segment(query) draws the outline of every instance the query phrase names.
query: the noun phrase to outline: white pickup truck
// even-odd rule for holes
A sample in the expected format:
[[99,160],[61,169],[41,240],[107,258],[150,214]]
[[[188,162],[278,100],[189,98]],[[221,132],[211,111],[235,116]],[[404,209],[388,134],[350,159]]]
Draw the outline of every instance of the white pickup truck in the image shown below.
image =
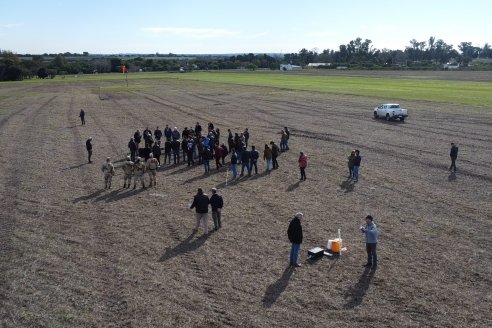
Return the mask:
[[375,119],[384,118],[388,121],[390,120],[399,118],[403,122],[406,117],[408,117],[407,109],[405,109],[401,108],[399,104],[383,104],[373,109],[375,110],[374,111],[374,117]]

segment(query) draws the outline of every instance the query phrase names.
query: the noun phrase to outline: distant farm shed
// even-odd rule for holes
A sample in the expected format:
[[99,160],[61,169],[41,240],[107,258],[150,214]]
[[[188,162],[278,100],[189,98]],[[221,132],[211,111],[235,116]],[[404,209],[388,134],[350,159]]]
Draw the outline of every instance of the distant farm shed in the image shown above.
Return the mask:
[[298,70],[302,70],[302,67],[297,65],[287,64],[281,64],[280,66],[280,70],[283,71],[289,71]]
[[327,67],[331,66],[331,63],[310,63],[306,66],[309,68],[316,68],[321,66],[325,66]]
[[447,69],[449,70],[458,69],[460,65],[458,64],[460,63],[447,63],[442,66],[444,67],[442,68]]

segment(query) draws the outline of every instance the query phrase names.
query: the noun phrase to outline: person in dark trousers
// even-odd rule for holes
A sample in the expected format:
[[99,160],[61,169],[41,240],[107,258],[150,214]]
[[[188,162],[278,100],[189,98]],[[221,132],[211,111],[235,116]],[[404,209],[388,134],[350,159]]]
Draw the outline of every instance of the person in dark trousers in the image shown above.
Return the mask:
[[135,142],[137,146],[137,150],[139,147],[139,145],[141,141],[142,136],[139,130],[137,129],[138,130],[134,133],[134,137],[133,137]]
[[172,136],[172,132],[173,132],[171,128],[167,125],[166,126],[164,130],[164,135],[166,139],[166,140],[171,141]]
[[251,146],[250,159],[250,171],[252,171],[254,166],[255,172],[255,174],[258,174],[258,168],[257,164],[259,157],[259,153],[255,148],[255,146]]
[[157,159],[159,167],[161,166],[160,155],[161,157],[161,152],[160,141],[156,141],[152,147],[152,153],[154,157],[155,158]]
[[290,263],[291,266],[299,267],[302,265],[297,262],[301,244],[303,240],[303,232],[301,222],[302,217],[303,219],[303,213],[296,213],[294,217],[291,221],[288,228],[287,234],[290,242],[291,242]]
[[190,209],[196,208],[195,209],[196,224],[193,232],[197,232],[201,222],[203,223],[204,227],[204,232],[206,236],[208,233],[208,207],[210,202],[208,196],[204,194],[202,189],[198,187],[197,193],[194,197],[192,204],[191,203]]
[[134,162],[137,155],[137,151],[138,151],[137,145],[134,140],[134,138],[131,138],[128,144],[129,150],[130,148],[130,153],[131,161]]
[[210,159],[212,159],[212,153],[209,148],[205,147],[203,147],[202,156],[202,160],[204,168],[204,174],[210,175]]
[[217,190],[216,188],[212,188],[212,195],[210,198],[210,203],[212,210],[212,216],[214,224],[214,230],[218,230],[221,226],[221,211],[223,207],[223,198],[218,193],[217,195]]
[[85,125],[85,113],[83,109],[82,108],[79,114],[79,116],[81,120],[81,125]]
[[229,152],[231,152],[235,145],[234,140],[234,139],[233,135],[230,129],[226,130],[228,131],[228,140]]
[[195,165],[193,158],[193,153],[195,145],[193,140],[192,138],[188,138],[188,140],[186,146],[187,160],[188,166]]
[[161,140],[162,136],[162,132],[159,128],[158,126],[157,126],[154,132],[154,136],[157,142],[159,142]]
[[349,171],[349,175],[348,178],[353,178],[353,172],[355,156],[355,150],[352,150],[350,155],[349,155],[347,159],[348,161],[347,163]]
[[221,162],[220,161],[222,157],[222,148],[219,144],[219,142],[216,142],[214,148],[214,155],[216,163],[216,169],[219,170],[222,166]]
[[199,122],[197,122],[194,129],[195,134],[196,138],[200,138],[202,130],[202,128]]
[[366,223],[365,225],[360,227],[361,232],[365,234],[366,245],[367,257],[367,263],[363,266],[368,267],[377,268],[377,257],[376,248],[378,240],[378,232],[376,224],[374,224],[372,215],[368,215],[365,219]]
[[285,143],[285,150],[289,150],[288,142],[290,137],[290,132],[288,128],[289,127],[284,127],[284,131],[285,131],[287,137]]
[[250,135],[249,132],[248,128],[247,127],[243,133],[245,146],[246,148],[248,147],[248,143]]
[[458,154],[458,147],[453,143],[451,143],[450,157],[451,159],[451,165],[449,169],[449,171],[452,171],[453,168],[455,173],[456,171],[456,162],[455,164]]
[[169,163],[170,165],[171,163],[171,158],[172,146],[171,141],[166,139],[165,143],[164,144],[164,163],[165,165],[168,159]]
[[298,164],[300,169],[300,173],[301,177],[300,180],[306,180],[306,175],[305,170],[307,166],[308,162],[307,156],[301,150],[300,155],[298,160]]
[[92,153],[92,137],[89,137],[86,141],[86,147],[88,154],[88,163],[92,163],[91,159]]
[[228,148],[227,147],[223,142],[221,145],[221,157],[222,165],[225,165],[225,159],[229,152]]
[[272,153],[272,161],[273,169],[278,169],[279,165],[278,164],[277,158],[280,152],[279,147],[272,141],[270,142]]
[[359,171],[361,162],[361,158],[359,150],[355,150],[355,154],[353,170],[353,180],[354,178],[355,182],[358,182],[359,176]]
[[237,170],[238,156],[234,148],[231,148],[231,158],[230,165],[233,176],[233,180],[237,178]]
[[251,168],[250,164],[251,154],[250,150],[244,149],[240,156],[241,156],[241,161],[242,167],[240,176],[242,177],[244,174],[244,170],[246,167],[248,174],[249,178],[251,175]]
[[172,146],[173,154],[174,164],[179,164],[180,162],[180,146],[181,144],[179,140],[173,140],[172,142]]

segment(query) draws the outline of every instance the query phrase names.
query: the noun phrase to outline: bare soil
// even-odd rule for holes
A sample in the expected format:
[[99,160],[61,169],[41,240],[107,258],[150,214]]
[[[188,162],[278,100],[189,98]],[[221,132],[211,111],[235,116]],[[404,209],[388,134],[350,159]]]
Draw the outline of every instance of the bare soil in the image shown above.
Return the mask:
[[[491,227],[492,211],[492,108],[473,108],[428,102],[401,102],[411,113],[406,122],[388,122],[372,119],[372,107],[389,100],[165,79],[132,81],[128,92],[107,91],[125,82],[105,82],[101,99],[96,82],[2,85],[0,109],[0,194],[2,207],[0,225],[0,322],[2,327],[427,327],[490,327],[492,323]],[[133,190],[123,189],[122,163],[128,151],[127,144],[135,129],[192,126],[198,121],[204,126],[210,121],[220,128],[224,142],[228,128],[237,133],[248,127],[251,134],[250,143],[261,150],[268,141],[279,140],[278,132],[284,125],[291,128],[290,150],[279,157],[280,168],[266,176],[264,162],[260,160],[260,174],[230,184],[230,172],[222,170],[205,177],[202,166],[168,165],[160,167],[157,187]],[[198,187],[207,191],[216,186],[224,197],[223,228],[207,236],[192,233],[195,215],[188,207]],[[377,271],[364,270],[365,243],[358,229],[367,213],[373,214],[380,233],[378,252],[380,260]],[[301,249],[302,268],[288,268],[290,245],[285,234],[290,219],[296,211],[304,212],[304,242]],[[307,250],[335,237],[339,228],[347,251],[339,258],[307,262]],[[361,149],[362,161],[359,183],[348,181],[346,158],[352,149]],[[118,168],[111,191],[104,191],[101,164],[110,155]],[[455,175],[448,172],[450,141],[459,145],[458,171]],[[309,156],[306,181],[300,182],[296,160],[301,150]],[[87,164],[85,139],[93,136],[95,164]],[[77,115],[82,107],[86,112],[86,126],[81,126]]]

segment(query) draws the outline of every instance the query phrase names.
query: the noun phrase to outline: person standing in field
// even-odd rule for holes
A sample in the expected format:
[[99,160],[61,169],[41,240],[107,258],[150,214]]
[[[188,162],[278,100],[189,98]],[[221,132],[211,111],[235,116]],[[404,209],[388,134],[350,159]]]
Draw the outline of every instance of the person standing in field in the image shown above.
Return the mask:
[[458,147],[453,143],[451,143],[450,157],[451,159],[451,167],[450,165],[449,171],[452,171],[453,168],[455,173],[456,171],[456,164],[455,164],[458,154]]
[[301,177],[300,180],[306,180],[306,175],[305,170],[307,166],[308,162],[307,156],[301,150],[300,155],[298,161],[298,163],[300,170]]
[[289,146],[288,144],[290,137],[290,132],[288,128],[289,127],[284,127],[284,130],[286,135],[285,146],[285,150],[289,150]]
[[359,150],[355,150],[354,164],[353,169],[353,177],[356,183],[357,182],[358,182],[359,177],[359,173],[361,161],[361,158]]
[[268,144],[265,144],[263,159],[266,161],[266,168],[267,174],[270,174],[270,170],[272,161],[272,151],[269,147]]
[[272,159],[273,169],[278,169],[279,167],[278,163],[277,158],[280,152],[280,151],[277,145],[272,141],[270,142],[272,153]]
[[290,263],[291,266],[299,267],[302,265],[297,262],[301,244],[303,240],[303,232],[301,222],[302,217],[303,219],[303,214],[299,212],[295,214],[294,218],[291,221],[288,228],[287,233],[290,243],[291,241]]
[[144,174],[146,169],[145,165],[140,157],[137,157],[134,166],[134,184],[133,189],[136,189],[136,186],[137,180],[141,182],[142,189],[143,188],[145,188]]
[[172,130],[167,124],[164,130],[164,135],[167,141],[171,141],[173,131]]
[[153,184],[153,186],[156,186],[156,171],[159,164],[158,160],[154,157],[153,153],[149,153],[149,158],[146,163],[146,169],[148,172],[150,181],[149,184],[150,188]]
[[86,141],[86,147],[88,154],[88,163],[92,163],[91,159],[92,153],[92,137],[89,137]]
[[101,169],[104,175],[105,189],[111,189],[111,186],[112,178],[115,172],[113,164],[111,162],[110,157],[107,157],[106,162],[102,165]]
[[255,148],[255,146],[251,146],[250,159],[250,166],[249,164],[250,170],[250,174],[252,171],[254,166],[255,171],[255,175],[259,174],[258,173],[258,167],[257,163],[259,158],[259,153]]
[[156,141],[152,147],[152,153],[154,156],[154,157],[158,162],[158,167],[162,166],[161,165],[160,159],[161,155],[161,152],[160,141]]
[[79,116],[81,120],[81,125],[85,125],[85,113],[83,109],[82,108],[79,114]]
[[154,136],[156,140],[156,142],[160,142],[160,141],[162,137],[162,132],[159,128],[158,126],[157,126],[154,132]]
[[131,179],[133,174],[134,168],[134,162],[132,161],[130,156],[127,156],[126,161],[123,165],[124,179],[124,187],[122,188],[129,188],[131,183]]
[[365,225],[360,227],[361,232],[365,235],[366,246],[367,258],[367,262],[363,267],[368,267],[377,268],[377,257],[376,248],[378,241],[378,232],[376,224],[374,224],[372,215],[367,215],[365,219],[366,223]]
[[348,159],[347,166],[348,164],[349,174],[348,178],[353,178],[353,172],[355,157],[355,150],[352,150],[350,155],[349,155],[347,159]]
[[221,228],[221,211],[223,207],[223,198],[218,193],[217,195],[217,190],[216,188],[212,188],[212,195],[210,198],[210,203],[212,210],[212,216],[214,224],[214,229],[215,231]]
[[130,149],[130,155],[131,161],[135,161],[135,160],[137,153],[137,149],[138,151],[137,145],[134,140],[134,138],[131,138],[128,144],[128,148]]
[[238,156],[235,150],[235,148],[232,148],[231,151],[231,159],[230,163],[231,169],[233,175],[233,179],[234,181],[237,177],[237,170]]
[[166,139],[165,143],[164,144],[164,163],[165,165],[168,159],[169,164],[171,164],[171,156],[172,146],[171,141]]
[[200,188],[198,188],[197,193],[194,197],[192,204],[191,203],[190,209],[195,208],[196,226],[195,224],[194,232],[198,231],[201,223],[203,223],[204,229],[204,234],[207,235],[208,233],[208,208],[210,201],[207,195],[202,192],[204,191]]

